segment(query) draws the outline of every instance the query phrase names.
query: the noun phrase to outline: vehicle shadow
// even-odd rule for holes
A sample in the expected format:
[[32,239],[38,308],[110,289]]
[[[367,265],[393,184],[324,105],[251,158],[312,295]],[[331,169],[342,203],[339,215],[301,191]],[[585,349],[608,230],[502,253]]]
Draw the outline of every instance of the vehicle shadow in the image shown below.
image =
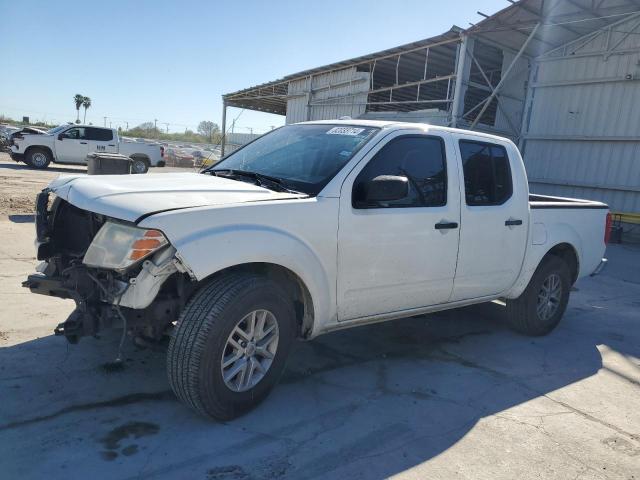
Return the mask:
[[68,166],[68,167],[56,165],[49,165],[46,170],[39,170],[32,168],[25,164],[21,163],[0,163],[0,169],[19,170],[31,170],[38,171],[66,173],[79,174],[86,173],[86,166]]
[[9,220],[14,223],[31,223],[35,222],[35,215],[29,214],[12,214],[8,215]]
[[[73,464],[77,474],[101,478],[116,474],[144,477],[203,475],[207,472],[231,472],[237,477],[220,475],[210,478],[272,478],[280,475],[300,479],[325,475],[336,478],[353,478],[356,471],[366,478],[386,478],[436,457],[466,435],[480,419],[503,411],[592,376],[603,367],[598,345],[613,343],[621,353],[640,357],[640,342],[625,340],[625,325],[602,325],[591,318],[598,313],[582,306],[572,306],[558,329],[547,337],[531,338],[515,335],[504,327],[504,308],[493,303],[332,333],[297,345],[280,384],[259,408],[233,421],[221,423],[200,418],[175,400],[166,382],[164,351],[127,349],[124,369],[116,368],[109,361],[114,358],[119,339],[116,332],[101,339],[83,339],[78,346],[67,346],[63,339],[50,336],[0,349],[0,395],[4,400],[0,415],[0,448],[8,449],[6,467],[9,472],[19,472],[31,458],[17,451],[33,452],[39,432],[50,431],[47,456],[63,463],[70,454],[87,457],[92,462]],[[133,421],[145,425],[150,438],[135,441],[147,446],[153,457],[128,455],[123,443],[108,444],[103,441],[110,432],[119,432]],[[72,445],[62,440],[69,434],[83,440]],[[96,475],[95,461],[105,460]],[[33,466],[34,478],[44,471]]]

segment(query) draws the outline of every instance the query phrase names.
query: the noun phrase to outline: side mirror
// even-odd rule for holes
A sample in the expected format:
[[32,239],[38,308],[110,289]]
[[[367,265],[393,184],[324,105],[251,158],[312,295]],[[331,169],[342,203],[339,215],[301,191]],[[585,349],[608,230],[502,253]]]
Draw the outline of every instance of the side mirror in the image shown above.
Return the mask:
[[385,202],[399,200],[406,197],[409,191],[409,183],[407,177],[401,176],[381,175],[362,185],[362,195],[361,199],[367,204],[379,202]]
[[64,139],[64,135],[63,133],[59,133],[57,139],[58,137],[58,140],[62,141]]

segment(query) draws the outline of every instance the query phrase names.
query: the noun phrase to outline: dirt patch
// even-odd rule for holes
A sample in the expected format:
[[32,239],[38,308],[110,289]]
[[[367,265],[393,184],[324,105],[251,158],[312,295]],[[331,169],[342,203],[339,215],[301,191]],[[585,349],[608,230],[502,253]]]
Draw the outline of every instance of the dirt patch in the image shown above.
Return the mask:
[[35,196],[54,179],[63,174],[80,174],[86,172],[86,168],[79,166],[63,166],[53,165],[45,170],[34,170],[21,163],[13,162],[7,153],[0,153],[0,182],[2,189],[0,193],[0,215],[31,214],[35,211]]
[[207,480],[232,480],[230,479],[239,480],[246,479],[250,478],[248,474],[241,466],[237,465],[230,465],[228,466],[224,466],[211,468],[207,470]]
[[[44,170],[36,170],[28,167],[24,164],[12,161],[7,153],[0,152],[0,184],[2,188],[0,192],[0,215],[33,214],[35,207],[35,196],[53,180],[61,175],[71,175],[86,174],[86,167],[82,165],[65,165],[53,164]],[[162,167],[164,168],[152,168],[151,171],[155,173],[164,173],[174,171],[186,171],[185,169]]]
[[139,449],[138,445],[134,443],[127,445],[120,451],[121,443],[129,438],[138,439],[147,436],[155,435],[159,432],[160,428],[157,424],[146,422],[128,422],[117,427],[108,432],[100,441],[106,449],[100,453],[102,458],[108,461],[114,460],[118,457],[119,453],[125,456],[131,456],[136,454]]
[[105,373],[111,374],[113,373],[117,373],[121,372],[125,370],[125,365],[122,361],[116,360],[117,361],[109,362],[105,363],[100,366],[100,370],[101,370]]
[[0,195],[0,215],[21,214],[25,214],[32,213],[35,208],[35,194],[31,196],[21,195],[15,195],[15,196],[2,192]]

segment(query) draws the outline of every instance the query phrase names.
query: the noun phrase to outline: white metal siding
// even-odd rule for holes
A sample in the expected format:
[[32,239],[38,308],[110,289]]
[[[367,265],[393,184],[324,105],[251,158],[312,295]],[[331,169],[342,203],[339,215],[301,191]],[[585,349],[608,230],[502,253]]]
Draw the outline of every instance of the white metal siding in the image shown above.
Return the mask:
[[[496,113],[495,129],[499,131],[511,132],[510,138],[519,134],[522,121],[522,113],[526,89],[526,83],[529,74],[528,59],[520,57],[517,61],[498,95],[500,99],[500,106]],[[507,51],[503,51],[503,58],[502,73],[503,75],[515,58],[515,54]]]
[[318,120],[335,119],[345,116],[357,117],[365,111],[369,86],[369,72],[357,72],[355,67],[348,68],[318,75],[289,83],[286,120],[287,124],[310,120]]
[[640,35],[625,33],[633,30],[640,32],[640,17],[634,17],[612,27],[610,32],[605,30],[589,41],[579,40],[554,53],[552,57],[538,59],[529,124],[525,134],[524,155],[532,191],[545,194],[571,195],[604,201],[615,211],[640,213],[640,74],[639,58],[640,48]]

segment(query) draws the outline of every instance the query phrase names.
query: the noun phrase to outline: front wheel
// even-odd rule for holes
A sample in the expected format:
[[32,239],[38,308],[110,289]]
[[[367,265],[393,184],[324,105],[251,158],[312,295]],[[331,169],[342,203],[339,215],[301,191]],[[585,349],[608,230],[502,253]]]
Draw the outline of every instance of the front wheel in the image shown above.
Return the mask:
[[287,357],[295,337],[295,313],[292,299],[279,285],[261,276],[253,274],[237,273],[220,277],[201,288],[189,302],[181,315],[169,345],[167,363],[169,382],[174,392],[180,400],[201,414],[220,420],[232,419],[254,407],[262,401],[278,381],[285,367]]
[[51,161],[51,154],[46,150],[42,148],[31,148],[25,156],[25,163],[29,166],[33,168],[40,169],[46,169],[49,165]]
[[531,279],[525,291],[516,299],[506,301],[508,319],[513,329],[523,334],[533,336],[541,336],[550,333],[559,323],[567,307],[571,285],[569,266],[561,259],[554,256],[549,256],[541,262]]

